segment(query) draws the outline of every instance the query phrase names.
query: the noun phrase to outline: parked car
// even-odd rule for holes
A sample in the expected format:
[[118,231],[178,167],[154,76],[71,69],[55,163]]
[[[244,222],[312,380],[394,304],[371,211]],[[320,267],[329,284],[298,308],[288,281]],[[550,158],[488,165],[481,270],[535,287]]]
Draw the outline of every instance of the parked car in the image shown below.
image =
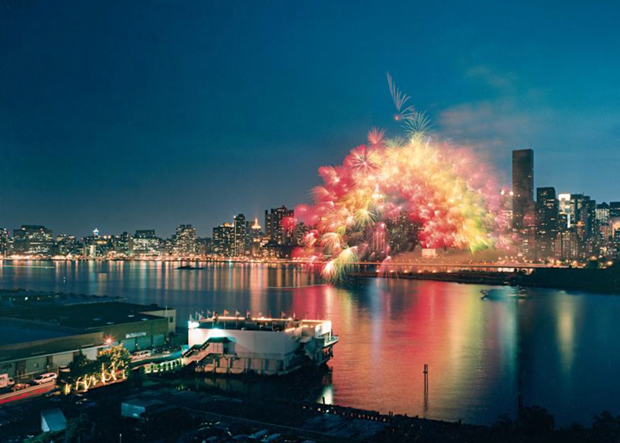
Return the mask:
[[131,361],[134,362],[140,361],[148,358],[152,356],[152,351],[150,350],[144,350],[142,351],[138,351],[133,353],[131,357]]
[[24,383],[18,383],[12,386],[11,390],[13,392],[28,388],[31,385]]
[[54,382],[57,378],[58,377],[56,373],[46,373],[38,376],[33,379],[33,384],[38,384],[36,385],[44,384],[52,382]]
[[0,388],[8,388],[12,387],[15,383],[14,379],[8,376],[8,374],[0,374]]

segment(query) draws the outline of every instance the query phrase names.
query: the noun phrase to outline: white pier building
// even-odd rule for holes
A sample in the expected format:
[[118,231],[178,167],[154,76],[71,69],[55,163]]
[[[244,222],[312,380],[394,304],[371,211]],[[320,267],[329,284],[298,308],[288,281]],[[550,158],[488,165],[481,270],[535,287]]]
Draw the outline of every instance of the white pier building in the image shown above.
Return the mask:
[[225,374],[236,374],[253,373],[267,375],[281,375],[289,373],[306,365],[319,366],[324,365],[333,355],[333,347],[338,341],[338,337],[333,334],[331,322],[322,320],[301,320],[289,318],[262,318],[223,316],[216,316],[209,318],[189,322],[188,337],[189,350],[183,357],[184,365],[195,364],[197,372]]

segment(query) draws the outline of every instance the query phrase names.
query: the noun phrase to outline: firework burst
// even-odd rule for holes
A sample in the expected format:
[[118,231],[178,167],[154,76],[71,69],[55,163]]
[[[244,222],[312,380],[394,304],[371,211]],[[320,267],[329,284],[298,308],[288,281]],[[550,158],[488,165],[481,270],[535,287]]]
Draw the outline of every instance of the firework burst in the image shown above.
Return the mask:
[[337,280],[358,261],[381,261],[387,268],[393,254],[417,248],[450,248],[467,249],[473,252],[493,246],[497,240],[497,199],[494,195],[495,183],[478,159],[465,149],[433,141],[428,135],[430,123],[426,115],[407,105],[409,97],[398,89],[388,73],[388,84],[399,118],[404,127],[407,138],[385,139],[385,132],[374,127],[367,135],[368,145],[362,145],[352,149],[340,166],[328,166],[318,169],[324,184],[313,189],[314,205],[297,207],[298,219],[315,227],[305,238],[303,254],[311,263],[323,261],[322,274],[326,279]]

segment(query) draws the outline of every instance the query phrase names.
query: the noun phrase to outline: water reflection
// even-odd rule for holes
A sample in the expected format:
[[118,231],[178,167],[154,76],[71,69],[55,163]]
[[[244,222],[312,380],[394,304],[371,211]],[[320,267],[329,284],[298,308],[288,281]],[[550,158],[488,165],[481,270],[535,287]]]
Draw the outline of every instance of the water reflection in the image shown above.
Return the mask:
[[[620,369],[620,342],[615,338],[619,332],[620,297],[573,294],[548,290],[529,291],[531,299],[518,299],[507,296],[515,293],[509,288],[494,288],[494,299],[481,300],[481,286],[424,281],[390,280],[370,280],[362,287],[345,289],[323,284],[299,268],[284,265],[234,264],[201,264],[202,270],[177,270],[178,263],[152,262],[93,262],[61,263],[46,266],[0,267],[1,286],[65,292],[119,296],[135,302],[176,307],[180,325],[195,311],[224,310],[279,316],[282,312],[300,317],[329,318],[341,339],[331,363],[332,371],[311,379],[300,378],[253,383],[238,379],[207,379],[185,383],[207,384],[264,395],[282,395],[376,410],[477,423],[491,423],[502,413],[516,414],[519,393],[525,404],[538,404],[550,409],[560,424],[576,420],[588,424],[593,415],[607,409],[616,414],[620,413],[620,381],[616,375]],[[429,364],[429,386],[425,392],[423,367]]]

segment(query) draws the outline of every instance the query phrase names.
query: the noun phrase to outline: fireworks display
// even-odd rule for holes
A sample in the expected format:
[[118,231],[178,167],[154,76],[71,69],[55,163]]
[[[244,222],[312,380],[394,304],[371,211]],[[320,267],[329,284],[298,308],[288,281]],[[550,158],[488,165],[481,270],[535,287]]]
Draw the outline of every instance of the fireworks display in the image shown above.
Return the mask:
[[353,148],[340,166],[322,166],[318,172],[324,183],[313,190],[314,204],[310,206],[303,205],[296,208],[296,219],[314,227],[304,238],[302,255],[310,262],[317,261],[323,263],[322,274],[326,279],[335,280],[342,276],[348,267],[360,261],[389,262],[394,254],[410,251],[416,248],[455,248],[476,251],[493,246],[496,240],[497,214],[497,188],[487,168],[467,149],[435,141],[428,135],[428,120],[424,114],[407,105],[408,97],[397,89],[388,73],[388,85],[398,112],[394,119],[403,123],[407,138],[386,139],[384,131],[373,128],[368,135],[368,144]]

